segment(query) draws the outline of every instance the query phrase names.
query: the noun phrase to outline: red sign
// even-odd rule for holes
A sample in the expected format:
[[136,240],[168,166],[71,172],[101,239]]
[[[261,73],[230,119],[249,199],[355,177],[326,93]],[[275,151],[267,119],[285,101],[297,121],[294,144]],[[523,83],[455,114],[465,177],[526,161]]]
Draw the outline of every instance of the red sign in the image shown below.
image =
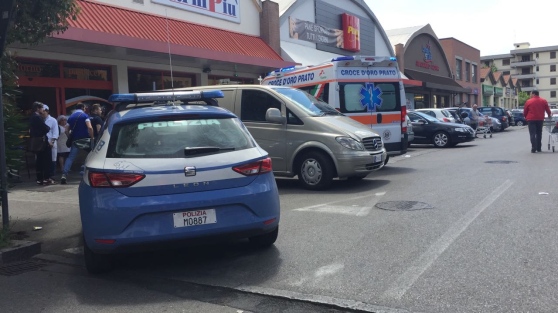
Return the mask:
[[356,52],[360,51],[360,21],[358,17],[343,13],[342,16],[343,38],[343,49],[349,51]]

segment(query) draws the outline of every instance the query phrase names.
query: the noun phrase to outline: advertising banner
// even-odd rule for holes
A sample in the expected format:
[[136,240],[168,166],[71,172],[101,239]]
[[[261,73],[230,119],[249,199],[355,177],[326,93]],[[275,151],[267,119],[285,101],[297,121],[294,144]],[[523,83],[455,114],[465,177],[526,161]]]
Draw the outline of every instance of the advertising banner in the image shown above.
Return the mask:
[[344,35],[343,45],[343,49],[354,52],[360,51],[360,21],[358,17],[343,13],[342,15],[343,37]]
[[317,43],[334,46],[338,48],[343,48],[343,31],[341,30],[321,26],[311,22],[297,19],[293,17],[289,17],[289,33],[291,38]]
[[165,5],[184,10],[206,15],[216,18],[226,20],[237,23],[240,23],[240,9],[238,0],[150,0],[154,3]]

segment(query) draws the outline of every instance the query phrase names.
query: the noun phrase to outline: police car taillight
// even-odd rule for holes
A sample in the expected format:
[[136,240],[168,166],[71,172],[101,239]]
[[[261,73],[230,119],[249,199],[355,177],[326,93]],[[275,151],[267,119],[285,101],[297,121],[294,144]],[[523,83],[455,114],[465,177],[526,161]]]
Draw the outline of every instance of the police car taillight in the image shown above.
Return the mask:
[[232,168],[234,171],[243,175],[248,176],[258,175],[270,172],[272,171],[272,163],[270,158],[266,158],[266,159],[259,161],[246,164],[238,166]]
[[92,187],[102,188],[103,187],[110,187],[114,188],[129,187],[135,184],[145,178],[145,174],[119,173],[111,173],[93,172],[89,172],[89,180]]

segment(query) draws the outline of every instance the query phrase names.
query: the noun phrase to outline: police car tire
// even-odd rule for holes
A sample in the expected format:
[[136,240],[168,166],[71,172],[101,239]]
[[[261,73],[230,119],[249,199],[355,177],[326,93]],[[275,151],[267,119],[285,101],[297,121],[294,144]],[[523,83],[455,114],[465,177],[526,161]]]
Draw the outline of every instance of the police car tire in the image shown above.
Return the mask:
[[[324,190],[330,187],[332,183],[334,176],[334,172],[335,170],[334,165],[330,159],[322,153],[314,151],[312,151],[303,155],[299,164],[298,178],[305,188],[309,190]],[[302,169],[304,165],[309,162],[315,162],[321,171],[321,178],[317,183],[313,184],[308,183],[304,178],[302,174]]]
[[95,253],[89,248],[84,239],[84,255],[85,263],[87,271],[91,274],[100,274],[108,272],[112,270],[113,264],[112,255]]
[[278,230],[279,226],[271,232],[262,235],[254,236],[249,238],[250,245],[251,245],[256,248],[265,248],[270,246],[274,244],[278,236]]

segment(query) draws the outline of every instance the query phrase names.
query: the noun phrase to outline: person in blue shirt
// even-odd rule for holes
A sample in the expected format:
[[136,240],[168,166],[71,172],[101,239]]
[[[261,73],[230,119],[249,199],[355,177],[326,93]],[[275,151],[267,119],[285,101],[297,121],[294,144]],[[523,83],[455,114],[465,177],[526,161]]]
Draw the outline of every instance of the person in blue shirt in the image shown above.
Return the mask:
[[[85,138],[89,138],[94,139],[94,134],[89,115],[84,112],[85,106],[83,103],[78,103],[75,110],[68,119],[68,136],[72,136],[72,141],[74,141]],[[79,150],[76,146],[72,144],[69,155],[64,164],[63,173],[61,179],[61,184],[67,184],[67,175],[71,169],[73,163],[78,154]]]

